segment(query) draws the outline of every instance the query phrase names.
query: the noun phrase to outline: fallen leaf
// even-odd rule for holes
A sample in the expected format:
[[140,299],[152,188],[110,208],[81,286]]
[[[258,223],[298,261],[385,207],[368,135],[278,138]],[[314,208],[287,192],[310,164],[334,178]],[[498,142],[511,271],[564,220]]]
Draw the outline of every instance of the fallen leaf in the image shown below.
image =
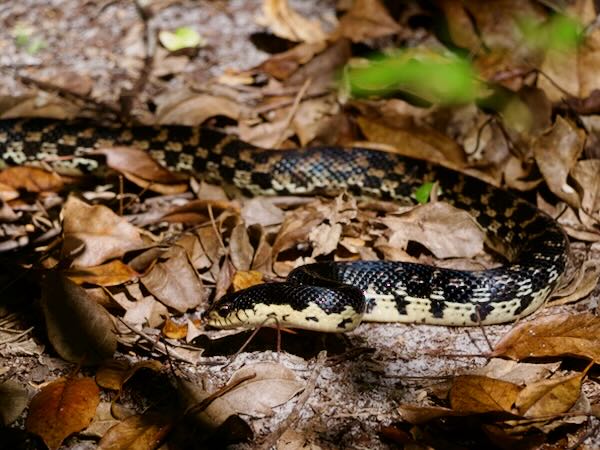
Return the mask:
[[158,96],[155,101],[158,105],[156,113],[157,122],[163,124],[173,124],[193,126],[199,126],[209,118],[218,115],[225,116],[235,120],[239,119],[243,110],[242,106],[237,102],[228,98],[204,94],[200,94],[187,90],[183,90],[178,92],[170,92],[162,96]]
[[567,412],[576,402],[580,395],[582,381],[587,371],[569,376],[552,379],[543,380],[527,385],[518,395],[515,401],[515,406],[521,416],[532,418],[554,416]]
[[47,191],[57,192],[64,188],[64,181],[57,173],[48,171],[41,168],[28,166],[19,166],[17,167],[11,167],[0,171],[0,183],[15,189],[20,189],[32,192],[49,192]]
[[135,415],[127,418],[107,431],[98,444],[98,450],[124,450],[128,449],[151,450],[158,448],[171,430],[175,421],[174,417],[159,413],[149,412],[139,415]]
[[234,276],[232,282],[234,291],[238,291],[255,285],[264,283],[263,277],[261,272],[254,270],[248,271],[237,271]]
[[263,362],[245,366],[234,373],[227,384],[233,384],[242,379],[254,374],[254,377],[242,382],[230,391],[218,398],[227,404],[238,413],[254,416],[272,416],[273,408],[288,401],[297,394],[304,389],[304,383],[298,380],[294,372],[277,363]]
[[155,264],[149,272],[140,279],[141,283],[162,303],[182,313],[201,305],[207,298],[208,293],[183,248],[178,246],[173,246],[169,251],[163,254],[160,261]]
[[464,416],[469,415],[470,412],[455,411],[455,410],[447,408],[435,406],[422,406],[406,404],[398,406],[398,411],[403,420],[416,425],[425,423],[441,417]]
[[400,32],[400,26],[396,22],[389,14],[382,2],[378,0],[357,0],[352,3],[352,8],[340,19],[338,28],[334,34],[335,37],[343,36],[355,42],[362,42],[366,40],[387,36]]
[[502,356],[518,360],[530,357],[543,357],[572,356],[590,359],[596,362],[600,361],[600,319],[589,312],[582,314],[559,314],[539,318],[532,321],[519,324],[503,337],[490,356]]
[[312,255],[313,258],[317,256],[330,254],[337,248],[342,234],[342,225],[339,223],[328,224],[330,223],[322,223],[312,229],[308,236],[309,239],[313,248]]
[[106,401],[101,401],[96,410],[96,413],[88,427],[80,433],[83,436],[90,436],[99,439],[106,434],[108,430],[120,422],[112,415],[112,409],[113,403]]
[[561,362],[556,362],[541,364],[524,363],[515,361],[498,358],[491,358],[485,366],[476,370],[473,374],[480,375],[505,381],[522,386],[530,384],[542,379],[548,378],[551,375],[559,368]]
[[268,226],[281,224],[284,218],[284,214],[282,210],[273,204],[273,202],[264,197],[255,197],[244,203],[244,204],[241,210],[241,215],[246,225],[249,226],[256,224],[260,224],[264,227]]
[[261,64],[257,69],[264,71],[276,78],[282,80],[286,79],[302,65],[309,61],[318,53],[324,50],[327,47],[325,41],[310,43],[302,43],[295,46],[288,51],[276,54],[272,56]]
[[173,339],[177,340],[185,338],[188,334],[188,322],[180,323],[176,322],[168,317],[165,321],[162,328],[162,334],[169,339]]
[[506,412],[510,413],[513,405],[521,389],[520,387],[512,383],[500,380],[477,375],[463,375],[455,378],[449,394],[450,403],[453,410],[458,411],[473,413]]
[[95,376],[97,384],[103,388],[120,391],[125,383],[140,369],[149,369],[157,372],[162,369],[162,365],[159,361],[151,360],[147,360],[139,361],[133,364],[126,360],[118,360],[112,359],[102,364],[98,369]]
[[66,437],[85,428],[92,420],[100,400],[98,387],[92,378],[84,377],[82,378],[60,378],[44,386],[34,397],[31,401],[25,427],[29,431],[40,435],[44,441],[51,450],[57,449]]
[[432,128],[419,126],[412,124],[407,128],[388,125],[385,121],[360,116],[356,121],[369,141],[393,146],[393,151],[402,155],[420,159],[425,159],[439,164],[443,164],[459,168],[465,165],[465,155],[463,149],[453,140]]
[[173,31],[161,30],[158,34],[158,38],[161,44],[167,49],[172,52],[188,48],[192,48],[205,46],[206,42],[197,31],[189,27],[179,27]]
[[123,218],[118,216],[108,208],[102,205],[91,206],[71,195],[63,208],[63,232],[65,240],[74,239],[82,242],[86,245],[83,251],[74,258],[74,265],[80,267],[97,266],[109,259],[121,257],[128,251],[140,248],[144,245],[138,229]]
[[560,116],[557,116],[555,123],[551,129],[533,142],[533,153],[538,166],[550,190],[558,197],[574,208],[580,208],[581,202],[578,192],[567,181],[569,173],[576,163],[583,149],[585,138],[585,132]]
[[236,269],[239,271],[245,271],[250,269],[254,252],[254,250],[250,242],[246,227],[242,222],[241,224],[236,225],[232,231],[229,244],[229,249],[231,261]]
[[68,361],[87,365],[96,364],[112,356],[116,350],[117,343],[112,321],[107,311],[90,297],[85,290],[58,272],[49,272],[43,277],[41,305],[45,320],[48,338],[53,347],[62,358]]
[[588,296],[596,287],[600,278],[600,260],[594,259],[589,259],[582,264],[578,269],[577,275],[569,284],[553,294],[553,298],[548,305],[562,305],[576,302],[583,298]]
[[279,37],[293,41],[313,43],[326,40],[327,34],[323,31],[319,22],[315,20],[309,20],[300,15],[291,8],[286,0],[264,0],[262,10],[263,16],[256,21],[261,25],[269,28],[272,33]]
[[0,423],[4,426],[10,425],[13,422],[19,417],[26,407],[28,403],[28,392],[26,388],[15,380],[6,380],[0,384]]
[[405,249],[408,241],[418,242],[428,249],[438,258],[462,257],[471,258],[483,251],[485,235],[473,218],[466,212],[443,202],[434,202],[423,205],[419,205],[398,216],[389,215],[379,220],[390,229],[389,245],[400,248]]
[[[131,175],[147,182],[153,182],[163,184],[173,184],[182,183],[187,177],[175,173],[161,166],[148,152],[143,149],[127,146],[115,146],[95,149],[92,154],[100,154],[105,156],[107,166],[117,171],[127,175]],[[187,183],[184,184],[187,189]]]
[[86,283],[101,286],[114,286],[122,284],[137,278],[140,275],[128,265],[119,260],[114,260],[99,266],[83,268],[75,268],[65,271],[63,274],[77,284],[82,284]]

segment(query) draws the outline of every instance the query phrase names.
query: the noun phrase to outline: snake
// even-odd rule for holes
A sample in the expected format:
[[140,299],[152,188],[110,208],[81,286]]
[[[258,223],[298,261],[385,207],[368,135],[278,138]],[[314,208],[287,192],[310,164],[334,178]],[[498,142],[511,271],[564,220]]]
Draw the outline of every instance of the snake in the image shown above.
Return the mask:
[[358,147],[315,147],[278,150],[256,147],[222,131],[212,128],[166,125],[153,126],[101,125],[83,120],[67,121],[35,118],[31,119],[8,119],[0,121],[0,167],[39,163],[61,174],[96,174],[107,168],[94,149],[119,146],[135,147],[146,151],[159,163],[170,170],[187,173],[208,182],[234,185],[246,195],[330,195],[344,191],[356,196],[399,202],[414,201],[414,192],[425,183],[438,183],[443,200],[469,213],[484,231],[490,248],[502,249],[506,260],[501,266],[483,270],[459,270],[409,262],[367,260],[336,262],[327,259],[295,268],[283,282],[264,283],[226,294],[212,304],[205,313],[207,324],[217,328],[253,328],[263,325],[331,332],[351,331],[363,321],[418,323],[453,326],[498,324],[513,321],[539,309],[557,287],[564,274],[568,259],[569,240],[557,221],[518,195],[447,167],[394,153]]

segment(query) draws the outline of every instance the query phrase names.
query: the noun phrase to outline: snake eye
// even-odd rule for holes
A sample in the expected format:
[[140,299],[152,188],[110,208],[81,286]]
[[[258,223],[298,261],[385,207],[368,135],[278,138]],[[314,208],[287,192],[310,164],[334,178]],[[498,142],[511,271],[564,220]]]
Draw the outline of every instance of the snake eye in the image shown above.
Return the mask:
[[218,308],[217,313],[222,317],[226,317],[229,313],[231,309],[231,306],[228,304],[224,304]]

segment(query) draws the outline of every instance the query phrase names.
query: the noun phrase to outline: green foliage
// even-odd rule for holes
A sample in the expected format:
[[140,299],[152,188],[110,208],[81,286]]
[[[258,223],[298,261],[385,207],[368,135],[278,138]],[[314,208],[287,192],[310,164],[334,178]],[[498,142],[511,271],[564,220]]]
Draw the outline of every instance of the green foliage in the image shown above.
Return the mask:
[[414,191],[414,196],[418,203],[425,204],[429,201],[430,197],[434,184],[433,182],[426,182]]
[[206,45],[204,38],[196,31],[189,27],[181,27],[172,32],[164,30],[159,33],[159,40],[164,47],[170,51],[175,51],[187,48],[194,48]]
[[34,28],[22,25],[16,25],[12,31],[16,46],[23,49],[31,55],[34,55],[41,50],[47,46],[43,39],[38,37],[34,36]]
[[557,14],[552,16],[546,21],[542,23],[538,23],[529,18],[525,18],[520,21],[521,30],[525,38],[525,42],[532,47],[541,50],[546,50],[553,49],[565,51],[574,50],[581,42],[583,34],[583,28],[581,23],[574,19],[567,16]]
[[453,104],[468,103],[477,97],[478,85],[473,68],[469,61],[454,55],[444,56],[431,52],[405,51],[394,55],[370,60],[366,66],[360,67],[350,67],[346,72],[347,82],[353,95],[358,97],[375,95],[382,96],[401,91],[408,93],[432,103],[445,104]]

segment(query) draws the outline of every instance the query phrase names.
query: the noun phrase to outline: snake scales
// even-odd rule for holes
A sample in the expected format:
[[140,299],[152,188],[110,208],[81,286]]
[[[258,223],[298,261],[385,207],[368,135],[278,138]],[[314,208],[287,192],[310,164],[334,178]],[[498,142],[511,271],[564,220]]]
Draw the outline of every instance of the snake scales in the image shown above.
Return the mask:
[[559,225],[551,218],[526,201],[474,178],[426,162],[388,153],[360,148],[316,148],[276,151],[256,148],[233,137],[211,129],[172,126],[152,127],[99,127],[89,123],[31,119],[0,121],[0,162],[6,166],[44,161],[60,173],[90,173],[102,168],[102,162],[88,154],[90,149],[118,145],[128,145],[146,150],[159,162],[170,169],[191,173],[206,180],[232,183],[248,194],[255,195],[332,193],[346,190],[357,195],[404,201],[425,181],[438,181],[443,193],[443,199],[469,212],[485,230],[490,242],[507,250],[510,262],[498,268],[480,271],[460,271],[410,263],[363,261],[344,263],[323,262],[302,267],[293,271],[286,282],[260,285],[223,297],[208,312],[208,324],[224,328],[242,326],[253,327],[271,319],[284,326],[337,332],[351,330],[362,320],[412,322],[451,325],[467,325],[501,323],[529,314],[539,308],[552,292],[564,271],[567,259],[568,240]]

